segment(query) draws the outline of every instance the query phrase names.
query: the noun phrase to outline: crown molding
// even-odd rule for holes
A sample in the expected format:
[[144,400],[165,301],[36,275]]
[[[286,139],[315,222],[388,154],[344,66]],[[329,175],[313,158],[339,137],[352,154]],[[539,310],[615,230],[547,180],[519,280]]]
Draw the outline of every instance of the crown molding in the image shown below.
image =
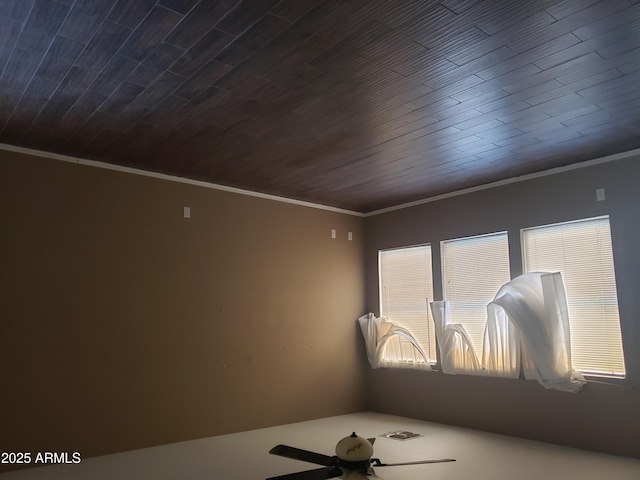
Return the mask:
[[48,152],[39,150],[0,143],[0,149],[44,158],[100,168],[126,173],[144,176],[217,190],[274,201],[312,208],[360,217],[364,217],[363,213],[315,203],[309,202],[228,186],[171,175],[153,172],[124,166]]

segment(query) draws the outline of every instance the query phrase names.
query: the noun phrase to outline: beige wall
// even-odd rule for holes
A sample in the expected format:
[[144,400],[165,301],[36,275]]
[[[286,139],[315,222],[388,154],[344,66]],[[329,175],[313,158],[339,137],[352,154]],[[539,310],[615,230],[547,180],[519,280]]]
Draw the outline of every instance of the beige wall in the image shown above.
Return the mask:
[[[363,410],[366,406],[362,376],[363,352],[355,320],[364,310],[363,218],[103,169],[0,151],[0,206],[2,212],[0,302],[0,451],[80,451],[83,457]],[[192,219],[183,219],[183,206],[191,206]],[[338,239],[330,239],[330,228],[337,229]],[[354,241],[347,241],[347,231],[353,231]]]
[[[381,249],[429,242],[433,247],[435,298],[442,299],[439,247],[440,240],[504,230],[509,232],[513,277],[521,273],[519,236],[520,228],[600,215],[610,215],[616,274],[627,374],[627,379],[614,386],[590,383],[578,395],[545,390],[535,382],[447,375],[436,373],[389,370],[369,371],[368,382],[371,408],[376,411],[407,416],[613,453],[640,457],[640,290],[640,158],[634,157],[467,194],[367,218],[365,233],[367,310],[379,313],[377,277],[377,251]],[[596,188],[606,188],[606,202],[596,202]]]

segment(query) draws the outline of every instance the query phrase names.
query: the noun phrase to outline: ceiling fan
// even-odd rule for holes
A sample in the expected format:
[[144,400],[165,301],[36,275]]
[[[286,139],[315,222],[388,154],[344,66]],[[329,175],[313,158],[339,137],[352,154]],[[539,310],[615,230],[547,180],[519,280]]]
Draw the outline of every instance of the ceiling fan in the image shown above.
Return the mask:
[[382,463],[378,458],[372,458],[375,438],[367,439],[359,436],[354,432],[349,436],[342,439],[338,442],[335,449],[337,455],[329,456],[285,445],[278,445],[270,450],[268,453],[324,466],[321,468],[268,478],[267,480],[322,480],[334,478],[351,479],[366,479],[366,475],[374,475],[373,466],[381,467],[452,462],[456,459],[447,459],[427,460],[398,463]]

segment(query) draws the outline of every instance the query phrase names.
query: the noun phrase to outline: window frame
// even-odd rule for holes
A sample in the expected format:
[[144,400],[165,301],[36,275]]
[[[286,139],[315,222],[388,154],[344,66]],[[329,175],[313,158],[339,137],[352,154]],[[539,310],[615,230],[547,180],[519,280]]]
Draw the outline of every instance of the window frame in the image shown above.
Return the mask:
[[[545,219],[539,219],[532,225],[516,225],[486,233],[442,239],[436,239],[430,242],[405,245],[389,248],[382,248],[377,251],[377,261],[379,308],[379,313],[383,314],[381,285],[380,252],[398,250],[424,246],[431,247],[431,274],[433,301],[444,300],[446,287],[443,269],[444,255],[442,243],[460,238],[469,238],[502,233],[507,233],[508,253],[508,259],[510,270],[510,279],[526,272],[523,232],[525,230],[567,223],[585,221],[600,218],[608,218],[612,253],[615,245],[615,225],[608,214],[565,219],[556,217],[547,223],[543,223]],[[588,382],[605,384],[617,386],[626,386],[633,376],[630,372],[630,367],[625,348],[625,323],[622,314],[616,275],[616,258],[613,254],[614,276],[616,283],[616,292],[619,324],[625,375],[610,375],[594,372],[578,370]],[[435,352],[436,360],[430,359],[429,364],[433,367],[431,371],[441,372],[440,363],[440,349],[436,340]],[[428,313],[429,321],[433,322],[433,317],[430,307]],[[476,352],[481,360],[482,352]],[[432,248],[439,243],[440,249]]]
[[[605,379],[609,382],[623,382],[628,376],[628,363],[625,357],[624,338],[620,313],[620,304],[618,296],[615,262],[615,257],[613,254],[613,242],[610,215],[600,215],[592,217],[583,217],[575,219],[555,222],[546,224],[524,227],[520,229],[521,264],[523,273],[528,272],[526,251],[525,232],[543,228],[574,224],[599,220],[607,220],[609,237],[611,241],[611,267],[613,271],[613,278],[614,282],[618,327],[620,330],[620,343],[621,355],[624,373],[622,374],[599,372],[591,370],[584,370],[574,367],[574,369],[588,379]],[[569,321],[571,322],[572,316],[570,312]],[[573,347],[572,349],[572,364],[573,362]]]
[[[497,230],[497,231],[451,238],[440,241],[440,259],[441,281],[442,290],[441,294],[444,301],[451,301],[447,296],[447,287],[446,262],[445,245],[458,241],[477,239],[498,236],[504,236],[507,245],[506,258],[508,277],[505,282],[501,283],[496,290],[493,295],[497,293],[500,287],[512,279],[511,270],[511,261],[512,259],[510,245],[510,238],[508,230]],[[478,343],[473,345],[478,361],[482,362],[483,352],[483,340]],[[475,336],[467,327],[464,323],[456,322],[452,315],[451,319],[453,323],[459,323],[464,326],[470,337]],[[484,319],[483,332],[486,327],[486,303],[483,312]],[[488,304],[494,298],[491,298],[487,303]]]
[[[431,290],[431,299],[427,298],[424,299],[426,314],[426,320],[431,324],[427,326],[427,330],[432,332],[433,338],[433,346],[425,345],[417,339],[416,339],[427,356],[427,364],[436,368],[439,364],[439,351],[435,334],[435,326],[431,312],[430,306],[430,302],[435,300],[433,270],[433,247],[431,243],[427,242],[405,246],[379,249],[377,254],[378,278],[378,288],[379,310],[381,317],[385,317],[386,312],[383,306],[383,301],[384,297],[383,290],[382,259],[382,255],[387,252],[398,252],[396,251],[424,248],[428,248],[429,261],[431,269],[426,271],[427,287],[430,282]],[[412,330],[409,326],[389,316],[389,320],[405,328]],[[435,354],[433,358],[429,358],[432,347]]]

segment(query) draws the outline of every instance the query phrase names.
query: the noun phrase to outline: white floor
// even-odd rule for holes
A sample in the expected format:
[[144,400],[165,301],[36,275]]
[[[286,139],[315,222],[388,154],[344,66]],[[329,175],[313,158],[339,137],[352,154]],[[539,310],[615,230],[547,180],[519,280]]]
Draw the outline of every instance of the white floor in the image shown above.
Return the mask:
[[369,412],[365,412],[185,442],[86,459],[75,465],[54,465],[0,474],[0,480],[131,480],[135,479],[172,480],[258,480],[273,476],[316,468],[310,464],[267,454],[270,448],[281,443],[333,456],[336,441],[354,431],[365,437],[377,437],[386,432],[397,430],[411,430],[424,436],[404,441],[381,438],[376,439],[374,456],[388,463],[440,458],[456,458],[456,463],[386,467],[376,468],[377,479],[386,480],[542,480],[610,480],[640,480],[640,460],[595,453],[537,442]]

